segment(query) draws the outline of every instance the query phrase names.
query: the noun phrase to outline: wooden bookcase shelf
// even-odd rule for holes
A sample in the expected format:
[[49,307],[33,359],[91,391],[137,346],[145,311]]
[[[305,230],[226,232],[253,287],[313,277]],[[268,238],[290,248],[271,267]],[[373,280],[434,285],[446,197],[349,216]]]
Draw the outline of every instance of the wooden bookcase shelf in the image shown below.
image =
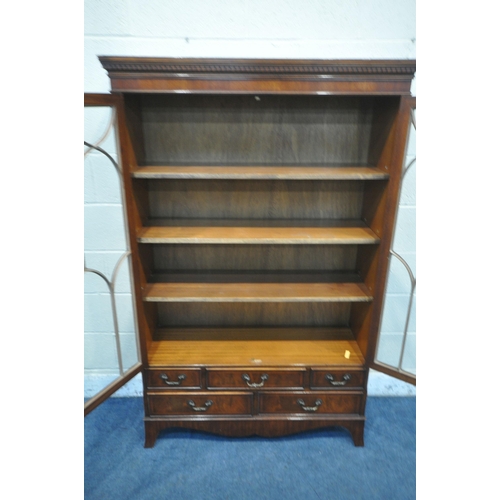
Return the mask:
[[[363,367],[364,359],[351,331],[345,328],[294,328],[182,328],[160,329],[157,333],[157,341],[153,343],[149,353],[149,362],[154,367],[195,365],[206,366],[253,366],[254,368],[262,366],[302,366],[328,366],[332,364]],[[349,350],[349,358],[344,354]]]
[[335,227],[329,228],[319,227],[247,227],[243,226],[235,227],[219,226],[203,227],[197,226],[189,227],[144,227],[138,234],[139,243],[170,244],[293,244],[371,244],[378,243],[379,239],[371,229],[359,227]]
[[356,180],[383,180],[389,177],[388,172],[375,167],[363,166],[354,167],[340,166],[307,166],[303,167],[297,166],[142,166],[132,173],[133,178],[150,179],[216,179],[239,180],[243,179],[256,180]]
[[143,296],[144,301],[155,302],[237,302],[368,302],[372,300],[367,287],[361,283],[243,283],[157,283],[147,285]]
[[250,61],[101,57],[101,62],[110,75],[113,92],[120,96],[119,131],[142,358],[145,406],[146,446],[153,446],[160,429],[182,427],[236,436],[252,435],[275,436],[322,427],[343,426],[351,432],[355,445],[362,445],[368,368],[372,365],[378,331],[409,119],[408,93],[415,68],[414,61]]

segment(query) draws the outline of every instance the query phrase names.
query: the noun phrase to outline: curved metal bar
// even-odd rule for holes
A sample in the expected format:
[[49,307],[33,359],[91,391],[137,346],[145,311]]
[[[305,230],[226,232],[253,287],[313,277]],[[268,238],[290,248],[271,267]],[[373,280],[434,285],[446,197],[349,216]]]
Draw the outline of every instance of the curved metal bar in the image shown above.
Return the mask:
[[112,284],[105,275],[101,272],[97,270],[90,268],[86,268],[88,267],[84,266],[84,272],[88,272],[93,273],[101,277],[106,283],[108,287],[110,292],[111,292],[112,288]]
[[402,365],[405,352],[407,337],[409,323],[413,304],[413,300],[415,288],[415,285],[412,285],[407,312],[407,314],[404,331],[403,340],[402,344],[400,357],[398,365],[398,369],[402,371]]
[[416,157],[415,156],[405,168],[402,174],[402,182],[404,178],[404,177],[409,169],[414,165],[416,161]]
[[406,346],[407,336],[409,323],[412,310],[413,303],[413,299],[416,286],[416,280],[410,267],[408,264],[401,256],[391,249],[390,251],[391,255],[395,256],[405,267],[409,275],[411,284],[410,295],[405,324],[403,335],[403,339],[398,367],[399,370],[401,370]]
[[109,281],[107,277],[101,272],[97,270],[84,266],[84,272],[90,272],[95,274],[101,277],[106,283],[108,287],[111,303],[112,313],[116,347],[117,353],[118,363],[120,375],[124,375],[121,345],[119,334],[119,328],[115,295],[114,287],[115,283],[114,282],[116,275],[116,271],[119,266],[124,259],[130,252],[125,253],[127,254],[122,255],[115,267],[113,275],[112,281]]
[[131,251],[129,250],[122,255],[115,265],[115,266],[111,280],[112,285],[113,283],[113,289],[116,284],[116,280],[118,271],[122,263],[125,259],[131,255]]
[[114,291],[114,286],[113,291],[110,295],[112,304],[113,321],[115,333],[115,340],[119,367],[120,375],[124,375],[123,364],[122,353],[121,348],[121,344],[119,336],[119,328],[117,311],[115,294]]
[[85,141],[83,143],[91,149],[95,149],[103,154],[111,161],[119,175],[122,176],[122,173],[118,164],[111,156],[110,154],[103,149],[96,145],[93,145]]
[[416,283],[416,280],[409,265],[407,263],[402,257],[393,250],[391,248],[390,253],[390,254],[395,256],[404,266],[406,269],[410,277],[412,287],[413,289]]
[[[115,123],[116,119],[116,110],[113,106],[110,119],[106,129],[104,133],[101,137],[95,144],[96,146],[100,146],[104,141],[107,137],[112,129]],[[88,147],[86,151],[84,151],[84,158],[88,155],[93,148],[92,147]]]

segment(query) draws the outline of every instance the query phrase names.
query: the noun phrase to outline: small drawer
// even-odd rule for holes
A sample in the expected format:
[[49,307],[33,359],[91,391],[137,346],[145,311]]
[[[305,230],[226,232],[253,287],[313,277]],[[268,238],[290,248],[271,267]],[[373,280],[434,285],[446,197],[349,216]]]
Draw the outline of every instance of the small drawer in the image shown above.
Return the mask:
[[217,394],[204,392],[202,393],[178,392],[174,394],[148,394],[149,411],[151,415],[159,416],[178,415],[197,415],[201,416],[218,415],[250,415],[252,412],[252,393],[244,393]]
[[354,370],[347,368],[343,369],[337,369],[333,370],[323,369],[311,369],[311,381],[310,385],[311,389],[321,389],[360,388],[364,388],[365,376],[365,370]]
[[300,389],[304,387],[304,381],[306,370],[290,370],[262,369],[256,370],[253,368],[248,370],[243,369],[239,370],[229,369],[207,369],[207,388],[226,389],[243,389],[241,388],[250,389],[261,390],[281,388]]
[[259,404],[260,408],[260,413],[269,413],[308,414],[312,415],[317,414],[331,413],[336,414],[357,414],[361,413],[363,398],[363,393],[359,392],[345,392],[335,394],[324,392],[304,392],[291,393],[281,392],[260,394]]
[[166,369],[162,370],[147,370],[147,388],[178,389],[185,389],[190,388],[197,389],[201,388],[201,371],[198,369]]

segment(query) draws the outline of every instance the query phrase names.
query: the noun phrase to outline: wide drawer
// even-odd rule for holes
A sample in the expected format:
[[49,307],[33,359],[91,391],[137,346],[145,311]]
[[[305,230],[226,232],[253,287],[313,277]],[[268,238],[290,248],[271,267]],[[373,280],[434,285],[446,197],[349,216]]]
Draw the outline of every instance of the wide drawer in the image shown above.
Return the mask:
[[151,415],[159,416],[178,415],[198,415],[202,416],[215,415],[237,415],[241,414],[250,415],[252,412],[252,393],[234,393],[218,394],[203,392],[204,393],[177,392],[174,394],[148,394],[149,411]]
[[298,391],[293,393],[282,392],[264,393],[260,394],[259,403],[259,409],[260,413],[317,414],[330,413],[339,414],[357,414],[361,413],[363,398],[363,392],[350,392],[334,393],[322,392]]
[[197,369],[165,369],[161,370],[147,370],[147,388],[167,388],[172,389],[201,388],[201,370]]
[[365,370],[353,370],[348,368],[331,370],[327,369],[313,369],[311,371],[311,379],[310,386],[312,389],[321,388],[319,389],[360,388],[364,387],[365,377]]
[[225,389],[238,388],[262,390],[280,388],[294,388],[299,389],[304,387],[304,381],[306,370],[272,370],[261,369],[257,370],[253,369],[247,370],[243,369],[239,370],[231,369],[207,369],[207,388]]

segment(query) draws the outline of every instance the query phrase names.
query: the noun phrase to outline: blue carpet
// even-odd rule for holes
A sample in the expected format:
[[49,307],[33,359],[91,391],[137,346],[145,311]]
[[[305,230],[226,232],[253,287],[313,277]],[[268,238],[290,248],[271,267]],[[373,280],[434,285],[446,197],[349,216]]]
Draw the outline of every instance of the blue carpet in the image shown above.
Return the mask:
[[248,438],[227,438],[189,431],[173,431],[161,433],[152,449],[144,449],[143,406],[141,398],[111,398],[85,418],[85,500],[110,500],[219,500],[223,499],[252,500],[280,499],[289,500],[331,499],[402,500],[415,499],[416,479],[416,399],[406,397],[369,397],[366,403],[365,447],[354,447],[350,435],[343,431],[315,431],[278,439]]

